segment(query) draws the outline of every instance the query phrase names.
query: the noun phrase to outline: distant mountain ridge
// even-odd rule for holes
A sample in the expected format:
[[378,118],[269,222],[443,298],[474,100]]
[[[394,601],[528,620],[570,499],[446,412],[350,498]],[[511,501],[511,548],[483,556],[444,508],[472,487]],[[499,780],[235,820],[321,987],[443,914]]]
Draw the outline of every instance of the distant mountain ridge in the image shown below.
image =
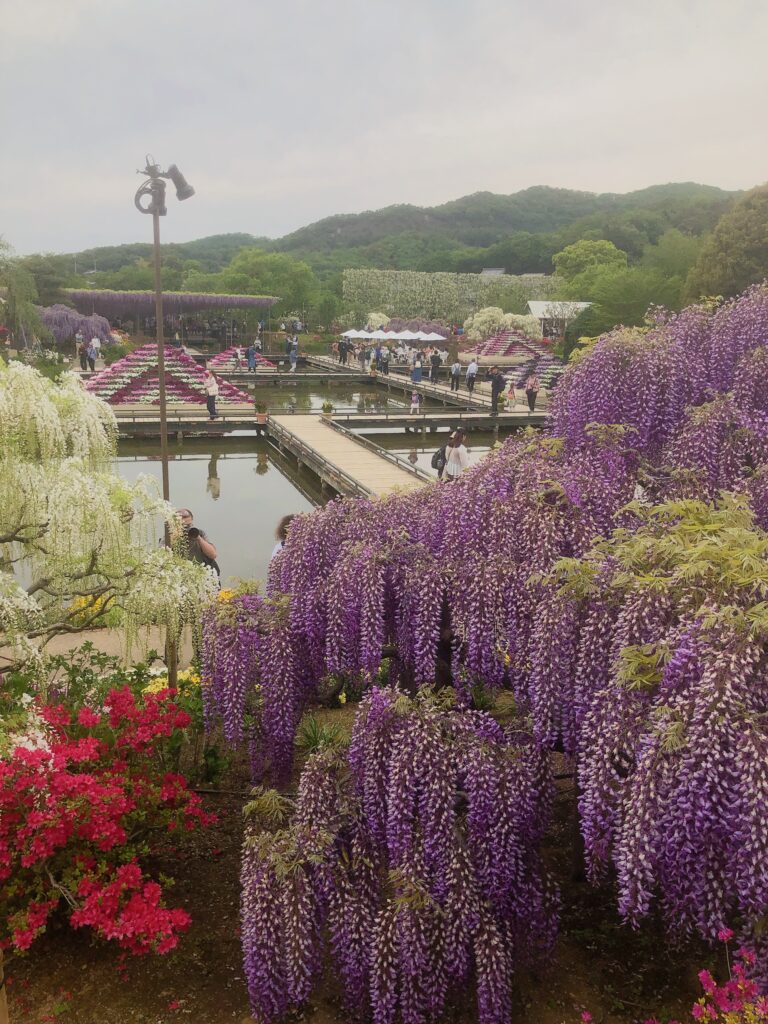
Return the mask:
[[398,205],[361,213],[333,215],[297,230],[273,242],[270,247],[285,251],[320,251],[334,248],[363,246],[394,235],[414,232],[430,235],[440,235],[470,246],[489,246],[516,232],[538,233],[556,231],[583,218],[596,214],[620,213],[636,209],[662,213],[685,204],[727,205],[740,193],[695,183],[670,183],[623,194],[610,193],[598,194],[544,186],[535,186],[510,195],[479,192],[433,207]]
[[[601,219],[631,214],[655,218],[692,235],[710,230],[740,192],[690,182],[658,185],[627,193],[593,193],[539,185],[508,195],[481,191],[431,208],[404,204],[356,214],[337,214],[321,219],[275,240],[244,233],[215,235],[183,243],[164,244],[164,259],[196,260],[205,272],[221,270],[242,247],[254,246],[307,259],[314,267],[338,270],[349,252],[349,265],[401,266],[422,269],[475,269],[471,264],[453,267],[444,255],[455,247],[482,249],[500,245],[515,234],[541,235],[567,232],[572,226],[582,224],[587,231]],[[99,270],[110,271],[151,257],[151,245],[140,243],[90,249],[73,255],[86,268],[93,262]],[[504,254],[491,251],[487,255],[499,266],[504,262]]]

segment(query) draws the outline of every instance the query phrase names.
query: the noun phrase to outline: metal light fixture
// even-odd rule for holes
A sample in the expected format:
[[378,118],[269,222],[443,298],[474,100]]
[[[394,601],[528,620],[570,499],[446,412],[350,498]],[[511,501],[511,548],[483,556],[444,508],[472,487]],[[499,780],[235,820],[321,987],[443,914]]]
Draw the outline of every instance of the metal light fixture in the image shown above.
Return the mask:
[[136,172],[145,175],[146,179],[136,192],[134,201],[137,208],[142,214],[151,214],[153,218],[154,266],[157,342],[158,348],[158,376],[163,499],[170,501],[167,416],[166,403],[161,271],[159,218],[168,214],[165,202],[166,180],[171,180],[175,186],[177,197],[181,202],[195,194],[195,190],[186,180],[175,164],[170,165],[166,171],[162,171],[151,156],[147,155],[145,168]]

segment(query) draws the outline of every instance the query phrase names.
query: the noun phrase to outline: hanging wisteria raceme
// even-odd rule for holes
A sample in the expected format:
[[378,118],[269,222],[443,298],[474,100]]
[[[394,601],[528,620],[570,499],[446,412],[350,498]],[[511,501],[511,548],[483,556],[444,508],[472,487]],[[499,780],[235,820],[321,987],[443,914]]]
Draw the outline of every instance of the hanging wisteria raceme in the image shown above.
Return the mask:
[[[267,1024],[306,1001],[324,963],[329,960],[342,979],[348,1012],[355,1020],[370,1016],[377,1024],[438,1019],[447,1004],[474,985],[481,1024],[501,1024],[509,1020],[511,979],[516,966],[538,962],[554,942],[556,897],[540,863],[539,845],[549,817],[552,789],[546,755],[525,733],[505,733],[489,716],[476,712],[458,712],[422,695],[412,700],[392,688],[372,690],[360,708],[348,754],[335,750],[313,753],[303,771],[295,807],[287,817],[288,801],[274,793],[263,794],[249,808],[258,814],[245,845],[242,872],[242,925],[245,967],[254,1016]],[[283,826],[276,831],[258,831],[269,823]]]
[[[764,346],[768,335],[768,289],[756,285],[741,296],[720,307],[693,306],[675,315],[657,315],[647,332],[619,330],[598,340],[584,359],[569,367],[558,386],[553,409],[554,433],[567,439],[569,450],[587,443],[585,432],[589,423],[621,423],[636,428],[638,450],[648,457],[657,458],[662,447],[670,442],[691,406],[698,406],[735,388],[737,407],[748,402],[743,384],[756,350]],[[764,369],[756,389],[764,387]]]
[[291,770],[295,730],[311,693],[301,651],[291,648],[287,608],[284,600],[265,600],[254,594],[236,594],[230,597],[224,592],[224,598],[212,603],[203,616],[202,674],[205,718],[209,729],[216,720],[221,720],[225,738],[232,743],[240,742],[247,734],[252,747],[252,761],[260,773],[269,765],[276,781],[284,783]]
[[[757,287],[719,309],[697,306],[673,316],[657,313],[648,332],[618,331],[601,339],[566,373],[549,433],[513,438],[458,481],[380,500],[341,500],[293,521],[286,545],[270,566],[267,595],[282,608],[258,641],[274,636],[266,674],[259,655],[251,684],[263,686],[267,674],[279,680],[282,706],[260,725],[262,750],[285,765],[290,757],[290,729],[327,675],[360,677],[369,686],[382,658],[389,658],[390,680],[412,694],[421,683],[452,684],[460,705],[471,706],[473,684],[511,687],[541,749],[560,747],[575,759],[581,788],[580,808],[590,874],[595,879],[616,868],[621,912],[636,922],[658,901],[671,925],[710,936],[725,923],[753,922],[768,910],[764,882],[768,868],[767,830],[754,809],[765,797],[763,614],[764,535],[757,528],[768,523],[764,396],[768,393],[768,291]],[[435,871],[445,885],[446,868],[427,846],[414,847],[407,831],[395,830],[391,854],[410,871]],[[397,970],[397,943],[411,925],[390,911],[377,934],[381,975]],[[419,726],[412,724],[401,750],[432,764]],[[390,825],[362,794],[376,842],[390,842]],[[474,940],[496,948],[491,926]],[[716,508],[689,502],[695,498],[724,502]],[[381,1006],[388,1005],[393,986],[384,984]],[[723,487],[741,496],[718,498]]]
[[[546,617],[534,653],[543,680],[536,691],[571,696],[584,677],[591,685],[576,691],[573,712],[577,717],[580,812],[589,871],[598,878],[612,862],[617,870],[620,911],[634,923],[647,914],[657,899],[671,930],[697,933],[714,939],[721,928],[738,923],[746,934],[768,914],[768,831],[764,811],[768,790],[768,617],[765,610],[768,593],[768,535],[755,529],[746,498],[725,497],[714,506],[696,501],[673,502],[639,513],[644,523],[633,533],[622,533],[597,546],[587,558],[558,565],[549,585],[552,620],[558,606],[567,609],[571,624],[556,641],[546,635]],[[559,655],[567,641],[569,657]],[[566,627],[565,615],[556,628]]]

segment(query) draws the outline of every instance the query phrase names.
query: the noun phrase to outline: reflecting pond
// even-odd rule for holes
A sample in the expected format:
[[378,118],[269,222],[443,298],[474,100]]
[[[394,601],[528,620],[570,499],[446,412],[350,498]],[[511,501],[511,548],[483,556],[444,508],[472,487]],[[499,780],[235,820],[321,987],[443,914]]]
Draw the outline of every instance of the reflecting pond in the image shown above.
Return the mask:
[[[374,414],[407,412],[410,405],[410,393],[398,390],[388,391],[382,386],[350,383],[331,379],[326,383],[303,383],[297,374],[296,383],[283,381],[278,384],[263,384],[247,386],[238,383],[238,387],[249,391],[257,402],[263,402],[272,413],[288,412],[303,413],[320,412],[324,402],[330,401],[337,412]],[[426,398],[423,408],[442,409],[442,403]]]
[[[171,501],[175,507],[189,507],[194,514],[196,526],[204,530],[216,546],[223,581],[232,576],[264,579],[270,556],[275,544],[275,528],[282,515],[307,511],[324,500],[317,479],[307,472],[300,474],[266,441],[251,438],[187,441],[180,448],[172,444],[169,471]],[[120,442],[116,469],[128,481],[135,481],[140,474],[150,475],[161,481],[159,446],[156,442]]]

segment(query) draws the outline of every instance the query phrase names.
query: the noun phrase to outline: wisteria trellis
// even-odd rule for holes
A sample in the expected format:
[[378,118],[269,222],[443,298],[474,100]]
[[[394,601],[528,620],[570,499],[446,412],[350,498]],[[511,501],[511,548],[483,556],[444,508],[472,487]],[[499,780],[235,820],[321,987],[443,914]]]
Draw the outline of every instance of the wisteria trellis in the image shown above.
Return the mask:
[[[648,331],[616,331],[600,339],[564,376],[556,393],[550,431],[511,440],[458,482],[380,501],[342,500],[293,521],[285,548],[271,565],[264,607],[280,601],[279,627],[260,623],[259,645],[280,633],[282,653],[259,672],[260,699],[285,708],[264,730],[261,751],[280,750],[274,766],[285,776],[289,754],[288,733],[327,672],[372,678],[384,652],[392,655],[391,681],[410,691],[449,675],[460,703],[469,704],[472,683],[511,687],[542,751],[558,746],[575,759],[580,786],[580,814],[589,870],[595,878],[611,863],[617,872],[619,908],[636,922],[658,901],[671,927],[710,936],[729,923],[748,936],[768,910],[768,824],[759,809],[768,801],[768,685],[763,604],[768,596],[767,539],[760,528],[768,527],[768,289],[757,287],[719,308],[692,307],[675,316],[659,313]],[[233,715],[232,690],[245,652],[233,645],[218,662],[210,709]],[[301,672],[287,668],[301,651]]]

